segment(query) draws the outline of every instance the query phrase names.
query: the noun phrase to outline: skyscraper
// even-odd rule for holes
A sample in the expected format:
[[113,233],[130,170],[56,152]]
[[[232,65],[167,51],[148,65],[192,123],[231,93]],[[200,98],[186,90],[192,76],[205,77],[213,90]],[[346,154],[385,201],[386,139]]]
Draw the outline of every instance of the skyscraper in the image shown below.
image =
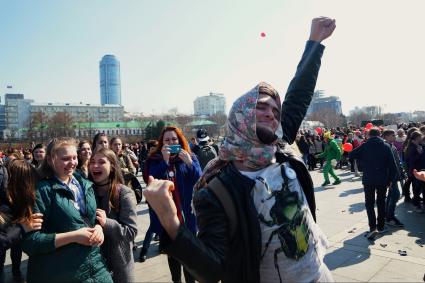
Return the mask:
[[105,55],[102,59],[99,64],[100,74],[100,81],[101,105],[112,104],[121,105],[121,99],[120,76],[120,64],[114,55]]

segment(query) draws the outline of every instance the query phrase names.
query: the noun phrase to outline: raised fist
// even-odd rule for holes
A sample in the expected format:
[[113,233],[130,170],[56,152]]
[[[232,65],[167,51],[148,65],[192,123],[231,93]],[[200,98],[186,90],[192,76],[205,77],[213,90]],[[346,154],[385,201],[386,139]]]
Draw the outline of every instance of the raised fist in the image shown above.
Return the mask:
[[331,36],[336,27],[336,23],[335,19],[331,19],[326,17],[320,17],[318,18],[314,18],[312,21],[311,27],[310,40],[320,42],[327,38]]

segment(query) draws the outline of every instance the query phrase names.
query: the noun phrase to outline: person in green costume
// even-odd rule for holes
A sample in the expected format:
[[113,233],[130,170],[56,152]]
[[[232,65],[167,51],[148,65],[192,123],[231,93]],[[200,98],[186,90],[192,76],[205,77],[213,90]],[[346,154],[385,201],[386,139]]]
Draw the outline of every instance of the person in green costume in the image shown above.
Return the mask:
[[329,177],[329,173],[335,180],[333,184],[334,185],[336,185],[341,183],[340,179],[337,176],[333,170],[332,165],[332,160],[340,160],[342,154],[341,150],[336,141],[332,137],[330,132],[326,132],[323,137],[324,137],[325,142],[327,142],[327,144],[323,153],[316,155],[316,158],[324,158],[326,161],[323,171],[324,178],[325,180],[322,186],[325,186],[330,184]]

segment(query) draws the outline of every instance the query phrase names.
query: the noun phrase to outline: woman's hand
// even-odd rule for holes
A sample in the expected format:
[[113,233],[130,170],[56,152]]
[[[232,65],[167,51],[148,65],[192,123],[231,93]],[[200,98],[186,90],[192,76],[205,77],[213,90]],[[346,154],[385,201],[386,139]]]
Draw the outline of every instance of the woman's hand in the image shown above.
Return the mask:
[[189,153],[186,151],[182,149],[181,150],[178,155],[181,160],[189,166],[193,165],[192,164],[192,159]]
[[[74,233],[73,242],[76,243],[87,246],[91,246],[90,240],[94,231],[95,228],[92,228],[84,227],[72,232]],[[59,246],[58,244],[57,247]]]
[[167,145],[164,145],[161,150],[162,155],[164,160],[167,164],[169,164],[170,152],[170,150]]
[[104,227],[106,223],[106,212],[104,210],[100,209],[96,209],[96,219],[99,223],[101,227]]
[[92,234],[89,240],[89,243],[93,246],[99,246],[103,244],[104,240],[104,235],[103,230],[101,226],[97,224],[94,228],[90,228],[92,229]]
[[418,171],[415,169],[414,168],[413,173],[416,179],[420,180],[421,181],[425,181],[425,171]]
[[35,213],[31,216],[31,220],[28,222],[22,222],[20,223],[26,233],[33,231],[39,230],[42,228],[43,218],[42,220],[43,214],[39,213]]

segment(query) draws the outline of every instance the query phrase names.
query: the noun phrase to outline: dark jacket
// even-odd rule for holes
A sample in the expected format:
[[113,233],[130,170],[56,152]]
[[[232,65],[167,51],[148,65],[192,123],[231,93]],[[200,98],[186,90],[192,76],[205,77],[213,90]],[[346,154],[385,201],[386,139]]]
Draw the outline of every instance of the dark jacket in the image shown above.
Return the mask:
[[[197,240],[186,227],[180,226],[176,239],[168,245],[164,244],[165,252],[180,261],[199,282],[215,282],[219,280],[223,282],[260,282],[261,232],[258,217],[251,195],[255,182],[244,176],[231,163],[222,169],[218,176],[230,193],[237,212],[237,224],[235,236],[230,238],[228,218],[220,202],[209,189],[204,188],[196,192],[193,199],[199,232]],[[293,143],[300,125],[303,119],[312,98],[322,55],[324,47],[317,43],[309,41],[297,69],[297,73],[291,83],[282,106],[282,120],[283,140],[288,143]],[[315,209],[314,190],[310,175],[302,161],[293,155],[285,145],[281,143],[275,156],[278,163],[288,161],[296,172],[310,207],[313,217],[315,217]]]
[[23,227],[19,224],[12,223],[12,213],[11,208],[9,203],[2,203],[0,206],[0,250],[6,250],[13,246],[12,245],[16,244],[20,242],[25,232],[24,233]]
[[360,161],[362,165],[363,171],[362,184],[370,186],[387,186],[391,182],[396,182],[398,174],[396,165],[392,151],[390,147],[384,140],[379,137],[371,137],[359,147],[349,153],[349,157]]

